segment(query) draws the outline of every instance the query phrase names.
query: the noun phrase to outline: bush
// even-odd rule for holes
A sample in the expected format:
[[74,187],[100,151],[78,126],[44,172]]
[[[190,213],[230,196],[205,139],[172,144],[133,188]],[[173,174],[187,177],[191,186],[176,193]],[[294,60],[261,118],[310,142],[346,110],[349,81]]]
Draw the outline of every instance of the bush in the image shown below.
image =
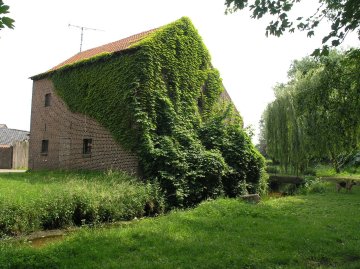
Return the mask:
[[264,169],[265,165],[265,160],[262,155],[258,152],[252,143],[250,138],[243,129],[241,119],[233,112],[231,105],[225,109],[218,111],[209,117],[200,132],[200,136],[205,147],[210,150],[218,150],[222,155],[229,168],[228,172],[222,177],[222,182],[225,195],[232,197],[248,192],[251,193],[262,192],[266,192],[267,184],[265,181],[267,180]]
[[298,193],[304,194],[315,193],[324,193],[326,190],[326,183],[318,178],[316,177],[310,176],[312,177],[305,177],[305,182],[301,188],[299,189]]

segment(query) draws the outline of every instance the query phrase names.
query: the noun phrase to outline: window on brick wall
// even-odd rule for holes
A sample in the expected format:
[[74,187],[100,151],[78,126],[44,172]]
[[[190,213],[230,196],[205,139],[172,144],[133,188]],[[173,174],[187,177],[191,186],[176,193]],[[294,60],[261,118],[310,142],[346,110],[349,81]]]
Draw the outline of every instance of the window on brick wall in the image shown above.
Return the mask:
[[47,93],[49,94],[45,94],[45,107],[47,107],[51,105],[51,93]]
[[41,154],[46,155],[48,154],[49,140],[42,140],[41,149]]
[[86,138],[88,139],[83,139],[83,154],[85,155],[89,155],[91,154],[92,146],[92,139]]

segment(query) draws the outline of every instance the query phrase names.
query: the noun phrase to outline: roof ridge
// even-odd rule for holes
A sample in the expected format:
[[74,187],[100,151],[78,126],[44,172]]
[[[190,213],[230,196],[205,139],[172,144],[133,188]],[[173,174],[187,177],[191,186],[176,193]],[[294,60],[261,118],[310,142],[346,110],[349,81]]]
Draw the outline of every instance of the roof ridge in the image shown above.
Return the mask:
[[66,65],[70,65],[83,60],[91,58],[102,53],[110,53],[114,52],[123,51],[129,48],[133,44],[141,40],[159,28],[153,28],[153,29],[138,33],[124,38],[119,40],[108,43],[80,52],[76,54],[59,64],[47,71],[54,71]]
[[[11,130],[16,131],[25,132],[29,133],[30,131],[21,130],[17,129],[10,128],[6,128],[6,130]],[[4,127],[4,129],[5,129],[5,128]]]

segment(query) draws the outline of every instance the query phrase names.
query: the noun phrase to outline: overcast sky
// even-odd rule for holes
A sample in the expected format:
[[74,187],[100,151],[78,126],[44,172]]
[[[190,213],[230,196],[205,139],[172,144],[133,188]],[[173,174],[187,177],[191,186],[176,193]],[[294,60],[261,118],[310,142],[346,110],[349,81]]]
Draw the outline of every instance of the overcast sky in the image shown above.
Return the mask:
[[[261,115],[267,104],[273,100],[272,87],[278,82],[286,82],[286,74],[292,60],[301,58],[312,53],[313,49],[321,45],[321,38],[328,29],[324,27],[312,39],[306,38],[305,33],[286,35],[281,38],[265,38],[265,28],[269,19],[261,20],[253,20],[249,18],[249,12],[243,11],[230,15],[224,15],[224,0],[139,0],[135,1],[109,0],[96,1],[90,0],[34,0],[30,1],[18,0],[3,0],[10,8],[10,17],[16,20],[14,30],[5,29],[0,31],[0,123],[7,124],[8,128],[30,130],[32,82],[28,77],[44,72],[78,52],[80,44],[80,29],[67,27],[71,24],[104,30],[102,31],[88,30],[84,32],[83,50],[121,39],[140,32],[167,24],[187,15],[198,30],[210,52],[213,64],[219,70],[225,86],[237,108],[243,117],[246,125],[253,125],[256,129]],[[317,1],[305,0],[303,5],[297,8],[293,16],[304,15],[313,13]],[[348,37],[343,47],[359,46],[359,41],[354,34]]]

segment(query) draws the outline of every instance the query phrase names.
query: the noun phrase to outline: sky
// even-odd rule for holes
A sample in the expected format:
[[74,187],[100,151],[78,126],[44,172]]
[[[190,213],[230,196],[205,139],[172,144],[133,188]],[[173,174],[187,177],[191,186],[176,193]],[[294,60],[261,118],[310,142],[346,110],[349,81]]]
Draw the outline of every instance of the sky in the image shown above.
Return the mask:
[[[277,83],[286,82],[288,70],[292,61],[310,55],[313,50],[321,45],[321,38],[329,31],[328,24],[320,28],[312,38],[307,38],[305,33],[287,34],[281,37],[265,37],[265,28],[271,17],[260,20],[250,19],[250,12],[246,10],[225,16],[225,0],[139,0],[135,1],[113,0],[94,1],[90,0],[34,0],[30,1],[18,0],[3,0],[10,8],[10,17],[15,19],[15,30],[6,29],[0,31],[0,124],[5,124],[11,129],[30,130],[32,86],[31,76],[44,72],[80,51],[80,30],[68,24],[87,27],[100,30],[84,30],[83,50],[89,49],[167,24],[185,16],[190,18],[200,34],[212,57],[213,66],[219,70],[225,87],[244,120],[245,126],[253,126],[256,136],[252,139],[256,144],[258,131],[258,123],[262,114],[268,103],[274,99],[273,88]],[[313,14],[316,9],[318,1],[304,0],[291,15],[295,17]],[[342,47],[359,46],[359,41],[354,34],[348,36]]]

